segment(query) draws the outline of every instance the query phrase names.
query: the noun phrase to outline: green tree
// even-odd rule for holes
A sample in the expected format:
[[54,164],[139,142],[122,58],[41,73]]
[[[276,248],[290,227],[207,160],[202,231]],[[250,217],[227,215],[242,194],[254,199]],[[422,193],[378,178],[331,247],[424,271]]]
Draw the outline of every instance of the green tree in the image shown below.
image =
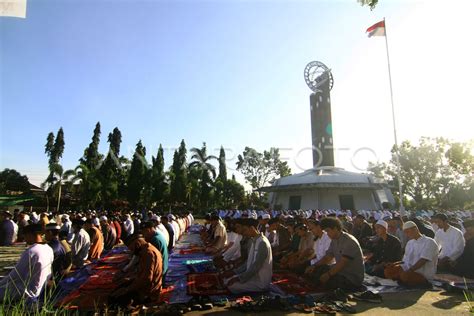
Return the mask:
[[128,181],[128,201],[131,207],[135,208],[139,206],[142,193],[144,186],[144,182],[143,180],[146,174],[146,171],[148,167],[145,156],[146,156],[146,148],[142,144],[141,140],[137,143],[135,152],[132,161]]
[[0,172],[0,194],[7,194],[7,191],[21,192],[24,194],[30,193],[30,184],[27,175],[22,175],[17,171],[13,169],[9,169],[7,168]]
[[378,0],[357,0],[359,4],[360,3],[363,6],[368,6],[372,11],[375,8],[378,3]]
[[164,168],[165,164],[164,159],[164,153],[162,145],[160,144],[156,157],[152,157],[151,179],[152,187],[151,193],[152,197],[152,201],[159,205],[163,206],[165,199],[166,194],[168,190],[168,184],[166,181],[166,176]]
[[184,140],[182,140],[179,148],[174,154],[173,159],[173,163],[171,167],[170,174],[170,202],[176,204],[181,204],[186,202],[187,198],[187,172],[186,159],[187,155],[186,146]]
[[101,184],[98,178],[99,178],[98,170],[102,162],[103,157],[98,151],[100,140],[101,131],[100,122],[97,122],[93,132],[92,140],[88,147],[84,150],[84,154],[79,160],[79,166],[75,168],[76,173],[73,181],[80,181],[79,185],[80,203],[82,207],[95,207],[98,200],[100,200],[100,196]]
[[[400,174],[402,179],[404,195],[408,196],[412,201],[410,204],[417,208],[446,208],[461,207],[470,201],[469,191],[473,182],[472,175],[474,168],[474,158],[471,153],[471,145],[461,143],[453,143],[443,138],[430,138],[422,137],[417,144],[413,145],[408,141],[404,141],[400,146]],[[395,148],[392,148],[392,160],[387,164],[369,164],[369,170],[377,176],[385,178],[394,188],[398,188],[398,179],[395,152]],[[394,196],[399,193],[394,189]]]
[[116,127],[108,136],[109,148],[106,158],[100,168],[101,191],[102,205],[106,207],[110,207],[112,202],[119,198],[120,181],[122,165],[120,157],[120,149],[122,137],[120,130]]
[[[47,137],[47,142],[45,146],[45,152],[49,159],[48,161],[49,167],[49,174],[42,186],[47,192],[47,196],[52,197],[57,196],[57,210],[59,211],[61,196],[62,185],[63,169],[60,163],[60,160],[63,154],[65,145],[64,137],[64,133],[62,127],[60,127],[55,138],[52,132],[49,133]],[[49,208],[49,198],[48,200],[48,210]]]
[[286,161],[282,161],[280,157],[279,149],[275,148],[270,148],[270,150],[260,153],[254,149],[249,147],[246,147],[242,155],[238,155],[237,170],[241,172],[254,190],[258,189],[273,182],[278,177],[283,177],[291,174],[291,170]]
[[226,159],[225,151],[223,147],[221,145],[219,157],[218,159],[219,163],[219,174],[218,176],[221,181],[224,182],[227,180],[227,176]]
[[195,168],[199,171],[200,176],[199,181],[200,188],[199,205],[201,207],[209,207],[209,202],[211,197],[211,193],[213,184],[213,179],[215,179],[216,175],[215,167],[209,162],[212,160],[217,160],[217,157],[211,155],[207,155],[207,149],[205,141],[201,148],[193,148],[190,150],[192,154],[191,159],[193,160],[189,165],[190,169]]

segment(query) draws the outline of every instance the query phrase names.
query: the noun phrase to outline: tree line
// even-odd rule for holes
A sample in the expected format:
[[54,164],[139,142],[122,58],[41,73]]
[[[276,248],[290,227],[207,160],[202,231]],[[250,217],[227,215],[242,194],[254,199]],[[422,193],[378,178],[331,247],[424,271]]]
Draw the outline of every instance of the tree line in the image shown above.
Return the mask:
[[[109,150],[104,154],[99,152],[101,130],[100,121],[95,126],[90,144],[85,149],[76,168],[69,170],[63,170],[60,160],[64,152],[65,145],[63,128],[59,129],[56,135],[52,132],[48,134],[45,149],[48,159],[49,175],[42,185],[46,192],[49,205],[60,209],[62,197],[69,197],[69,203],[74,207],[85,209],[143,209],[147,208],[168,209],[184,208],[198,210],[205,210],[219,208],[230,208],[265,207],[267,197],[254,191],[246,192],[243,185],[236,181],[234,174],[229,180],[227,173],[225,150],[221,145],[219,157],[208,154],[206,143],[203,143],[201,148],[190,148],[190,162],[184,139],[178,149],[174,151],[172,165],[165,170],[164,151],[161,143],[150,163],[146,158],[147,150],[140,140],[136,145],[135,151],[131,159],[122,155],[120,151],[122,140],[121,131],[116,127],[108,136]],[[237,170],[241,172],[254,190],[269,184],[277,177],[290,175],[291,171],[286,162],[281,161],[278,149],[272,148],[262,153],[247,146],[237,162]],[[218,163],[217,167],[212,163]]]
[[[443,138],[433,138],[423,137],[415,144],[405,140],[399,147],[400,174],[403,186],[404,204],[413,209],[474,209],[474,165],[473,142],[456,142]],[[387,163],[369,163],[368,170],[376,176],[386,180],[391,187],[392,191],[399,202],[398,187],[398,173],[395,154],[397,149],[393,146],[391,160]]]

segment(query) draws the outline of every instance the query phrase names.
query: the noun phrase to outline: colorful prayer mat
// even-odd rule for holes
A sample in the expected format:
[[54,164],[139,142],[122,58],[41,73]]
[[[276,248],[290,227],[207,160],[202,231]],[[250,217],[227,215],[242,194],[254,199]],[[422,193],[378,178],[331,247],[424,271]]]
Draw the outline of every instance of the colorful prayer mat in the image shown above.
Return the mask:
[[289,272],[279,272],[273,274],[272,279],[272,284],[278,286],[281,290],[287,294],[296,295],[305,295],[311,293],[318,293],[324,291],[315,287],[310,284],[303,278],[293,273]]
[[218,273],[211,273],[198,273],[200,274],[191,273],[187,275],[187,290],[189,295],[224,295],[229,293],[228,290],[221,281]]

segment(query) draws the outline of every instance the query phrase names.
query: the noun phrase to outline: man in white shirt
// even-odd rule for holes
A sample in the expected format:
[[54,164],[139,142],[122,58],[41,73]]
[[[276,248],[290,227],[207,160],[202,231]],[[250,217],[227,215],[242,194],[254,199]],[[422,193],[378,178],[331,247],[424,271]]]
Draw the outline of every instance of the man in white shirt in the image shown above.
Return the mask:
[[448,223],[448,219],[446,215],[442,213],[437,213],[432,218],[439,229],[435,233],[435,240],[439,246],[440,250],[438,257],[438,270],[448,270],[455,261],[460,257],[463,252],[465,245],[465,240],[462,232],[458,229],[452,226]]
[[52,264],[54,260],[54,256],[52,248],[48,245],[42,242],[42,227],[38,224],[32,224],[24,227],[24,234],[25,240],[30,247],[25,250],[12,271],[0,281],[0,301],[5,303],[17,301],[21,299],[25,299],[27,304],[32,303],[37,299],[45,287],[47,282],[52,277]]
[[205,252],[211,254],[215,254],[221,250],[227,243],[227,232],[225,227],[217,214],[213,214],[210,219],[211,225],[213,229],[213,235],[207,245]]
[[331,243],[331,240],[325,231],[321,227],[320,222],[316,220],[308,220],[308,226],[310,230],[316,239],[314,243],[314,255],[305,271],[305,274],[310,274],[315,272],[316,270],[315,264],[321,260],[325,256],[328,249]]
[[247,261],[235,270],[227,271],[220,276],[223,278],[228,279],[226,283],[230,292],[234,293],[239,293],[258,292],[267,290],[271,284],[272,274],[272,253],[270,243],[266,237],[256,229],[258,222],[254,219],[246,219],[241,222],[241,232],[243,236],[249,237],[251,241]]
[[89,251],[91,246],[89,234],[83,229],[85,222],[79,219],[75,219],[72,223],[73,233],[74,231],[74,237],[71,244],[72,256],[72,262],[74,266],[79,268],[83,266],[85,261],[87,260]]
[[131,236],[134,232],[134,224],[131,218],[130,214],[126,214],[125,217],[126,218],[123,224],[124,228],[125,231],[121,233],[126,237]]
[[403,229],[409,240],[406,246],[402,263],[392,263],[387,265],[384,272],[386,278],[398,280],[403,284],[410,287],[428,285],[435,275],[438,259],[438,246],[434,239],[421,234],[416,224],[412,221],[404,222]]

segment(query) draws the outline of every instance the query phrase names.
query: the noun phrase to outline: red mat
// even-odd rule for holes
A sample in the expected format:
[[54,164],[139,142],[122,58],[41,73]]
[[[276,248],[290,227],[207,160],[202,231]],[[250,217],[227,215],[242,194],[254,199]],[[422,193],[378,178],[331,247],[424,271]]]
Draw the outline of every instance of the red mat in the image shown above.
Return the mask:
[[319,289],[308,282],[303,278],[293,273],[289,272],[279,272],[273,274],[272,279],[272,283],[280,288],[284,292],[288,294],[297,295],[303,295],[311,293],[325,292],[323,291],[325,290]]
[[218,273],[206,273],[192,274],[192,273],[187,275],[187,290],[189,295],[222,295],[229,294],[228,290],[221,281],[218,276]]

